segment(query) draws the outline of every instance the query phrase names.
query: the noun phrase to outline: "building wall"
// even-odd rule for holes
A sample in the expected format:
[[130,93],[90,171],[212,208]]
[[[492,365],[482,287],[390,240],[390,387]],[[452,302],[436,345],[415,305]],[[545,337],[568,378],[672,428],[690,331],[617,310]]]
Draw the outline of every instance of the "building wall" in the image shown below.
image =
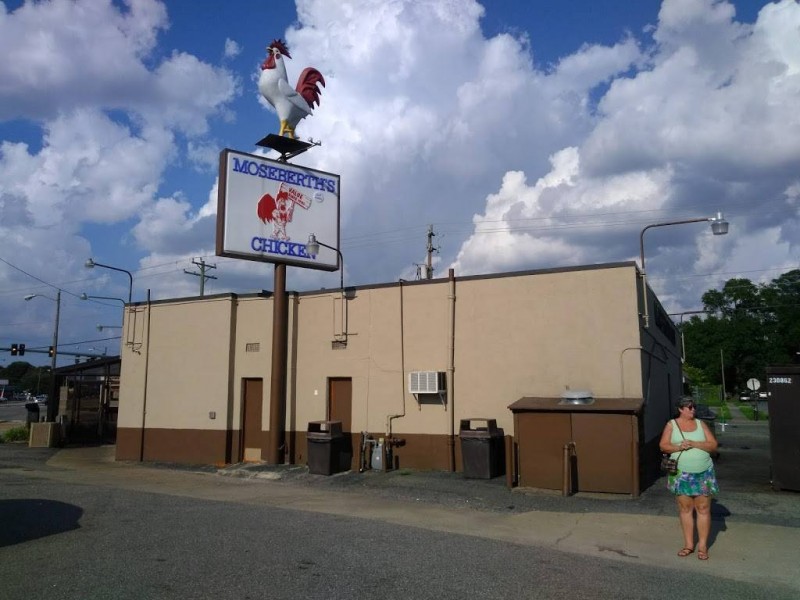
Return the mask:
[[[365,431],[380,437],[390,433],[406,442],[396,453],[406,467],[447,468],[451,428],[464,418],[494,418],[507,434],[513,433],[513,417],[507,406],[523,396],[558,396],[567,389],[589,389],[598,397],[660,399],[667,392],[661,381],[674,366],[675,356],[648,366],[650,389],[646,392],[641,349],[647,343],[639,325],[638,276],[633,262],[614,265],[455,279],[453,296],[448,279],[367,287],[346,291],[325,291],[290,295],[286,422],[289,459],[304,462],[305,431],[309,421],[326,420],[329,378],[352,378],[352,434]],[[238,459],[243,377],[262,378],[264,391],[262,423],[265,449],[269,425],[272,312],[272,299],[266,296],[230,296],[152,303],[149,344],[143,339],[141,354],[124,352],[118,443],[118,458],[139,458],[145,362],[147,366],[146,458],[192,462],[224,462]],[[447,371],[451,342],[454,346],[452,402],[444,402],[437,396],[416,397],[406,391],[409,371]],[[147,447],[150,433],[185,442],[160,449]],[[455,311],[454,337],[450,339],[451,310]],[[258,344],[259,350],[247,352],[247,344]]]

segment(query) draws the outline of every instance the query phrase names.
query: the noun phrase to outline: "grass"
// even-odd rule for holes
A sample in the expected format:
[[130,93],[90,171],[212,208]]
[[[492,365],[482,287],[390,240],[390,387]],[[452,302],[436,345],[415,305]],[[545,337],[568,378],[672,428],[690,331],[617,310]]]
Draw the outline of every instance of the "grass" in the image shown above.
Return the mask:
[[[744,403],[739,403],[739,409],[746,418],[750,420],[756,420],[756,417],[754,409],[752,405]],[[762,411],[758,411],[758,420],[768,420],[768,416]]]
[[27,427],[16,427],[8,430],[2,436],[3,441],[8,442],[14,442],[27,441],[29,437],[29,433]]

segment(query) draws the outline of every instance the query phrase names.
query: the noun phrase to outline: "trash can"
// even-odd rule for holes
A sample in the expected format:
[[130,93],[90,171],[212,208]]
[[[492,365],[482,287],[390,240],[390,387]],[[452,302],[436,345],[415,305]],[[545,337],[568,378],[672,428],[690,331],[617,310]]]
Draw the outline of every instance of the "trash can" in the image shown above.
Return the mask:
[[342,471],[340,457],[344,436],[342,430],[342,423],[338,421],[316,421],[308,423],[307,438],[307,463],[311,474],[330,475]]
[[26,426],[30,426],[31,423],[38,423],[40,416],[40,410],[38,402],[28,402],[24,404],[27,410],[26,421]]
[[[460,421],[460,431],[461,449],[464,478],[491,479],[505,474],[505,460],[504,433],[502,429],[497,429],[496,419],[484,419],[464,419]],[[483,424],[483,426],[476,426],[476,424]]]

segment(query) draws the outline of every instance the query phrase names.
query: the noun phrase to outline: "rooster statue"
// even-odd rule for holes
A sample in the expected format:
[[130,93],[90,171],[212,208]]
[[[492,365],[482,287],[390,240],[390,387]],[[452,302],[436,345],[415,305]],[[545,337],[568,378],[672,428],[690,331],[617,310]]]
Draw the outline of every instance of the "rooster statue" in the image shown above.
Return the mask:
[[268,55],[261,67],[262,71],[259,80],[258,87],[261,94],[276,110],[280,123],[279,135],[295,138],[294,130],[299,121],[312,113],[314,104],[319,104],[321,91],[316,84],[326,85],[323,76],[317,69],[309,67],[303,70],[294,89],[289,85],[285,64],[283,58],[291,58],[287,47],[282,40],[276,39],[267,48]]

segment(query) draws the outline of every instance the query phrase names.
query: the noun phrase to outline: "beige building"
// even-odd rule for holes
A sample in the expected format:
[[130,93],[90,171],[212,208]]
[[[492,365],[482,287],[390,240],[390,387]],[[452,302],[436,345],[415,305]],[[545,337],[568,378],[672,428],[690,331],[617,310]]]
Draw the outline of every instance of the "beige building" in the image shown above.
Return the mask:
[[[277,433],[284,462],[305,464],[308,422],[340,419],[353,441],[353,466],[357,466],[361,432],[399,441],[394,449],[393,466],[423,469],[461,469],[457,427],[462,418],[492,418],[509,435],[517,435],[510,405],[521,398],[556,399],[567,391],[590,390],[598,405],[633,407],[634,466],[645,483],[655,475],[658,438],[681,392],[680,344],[675,328],[649,290],[651,327],[642,327],[641,278],[634,262],[389,284],[289,294],[288,359],[284,430]],[[134,304],[126,312],[126,343],[123,349],[117,443],[117,459],[217,464],[266,459],[270,440],[270,391],[273,297],[266,294],[229,294]],[[409,386],[429,390],[433,393],[411,393]]]

